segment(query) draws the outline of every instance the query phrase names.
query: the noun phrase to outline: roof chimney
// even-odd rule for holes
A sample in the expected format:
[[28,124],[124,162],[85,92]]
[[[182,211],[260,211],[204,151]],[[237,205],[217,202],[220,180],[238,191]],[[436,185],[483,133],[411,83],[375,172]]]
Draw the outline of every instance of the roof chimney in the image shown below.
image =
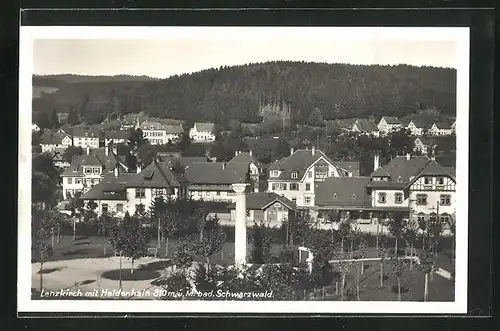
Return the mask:
[[224,170],[226,167],[226,162],[222,162],[222,169]]
[[378,151],[375,151],[374,156],[374,170],[378,169],[380,165],[379,164],[379,159],[380,157]]
[[290,154],[291,156],[294,152],[294,148],[290,148]]
[[108,156],[109,152],[109,146],[107,147],[105,147],[105,155]]
[[315,146],[312,146],[312,149],[311,149],[313,157],[315,154]]
[[408,152],[406,155],[406,160],[410,160],[411,156],[410,152],[409,154]]
[[89,155],[90,153],[90,148],[88,145],[86,148],[86,154]]

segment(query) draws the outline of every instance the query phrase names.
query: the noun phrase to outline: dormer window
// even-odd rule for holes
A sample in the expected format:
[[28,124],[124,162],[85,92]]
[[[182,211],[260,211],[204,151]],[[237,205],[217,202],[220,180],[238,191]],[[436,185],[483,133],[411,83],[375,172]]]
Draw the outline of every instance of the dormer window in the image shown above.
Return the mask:
[[355,200],[356,198],[356,194],[353,193],[351,197],[351,199]]
[[270,176],[273,177],[279,177],[280,173],[280,171],[278,170],[273,170],[270,172]]
[[333,199],[337,199],[338,197],[337,198],[337,193],[334,193],[333,195]]
[[398,182],[402,182],[402,177],[400,176],[399,175],[397,180]]
[[291,176],[291,178],[296,179],[298,176],[298,172],[296,171],[292,171]]

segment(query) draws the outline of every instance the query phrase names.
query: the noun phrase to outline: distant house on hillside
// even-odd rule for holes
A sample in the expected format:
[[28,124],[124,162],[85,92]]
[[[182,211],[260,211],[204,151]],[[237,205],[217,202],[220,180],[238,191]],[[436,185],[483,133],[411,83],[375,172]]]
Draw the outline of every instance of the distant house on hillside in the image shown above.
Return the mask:
[[105,131],[103,135],[104,135],[104,144],[106,147],[111,144],[115,145],[118,144],[123,143],[127,143],[130,136],[130,131],[116,130],[114,131]]
[[205,142],[203,143],[209,142],[213,142],[215,139],[215,134],[214,130],[215,128],[215,124],[213,123],[194,123],[194,127],[190,129],[189,134],[190,138],[195,142]]
[[356,119],[353,125],[351,131],[356,132],[364,134],[368,134],[378,135],[379,131],[377,125],[373,120],[369,119]]
[[45,130],[42,134],[40,138],[40,144],[42,153],[54,151],[56,149],[65,149],[72,145],[72,138],[68,135],[55,132],[49,130]]
[[451,135],[453,132],[452,123],[450,123],[446,121],[440,121],[432,124],[431,128],[430,126],[429,134],[436,136],[442,136]]
[[395,117],[387,116],[383,116],[385,117],[382,117],[378,125],[377,126],[381,134],[386,134],[392,131],[398,130],[402,128],[402,121]]
[[404,125],[404,129],[405,128],[410,131],[412,135],[420,136],[428,132],[431,127],[432,123],[427,119],[419,117],[415,117],[417,118],[410,119],[407,125]]
[[169,143],[169,142],[173,143],[181,139],[182,135],[184,132],[182,125],[165,125],[165,133],[166,131],[165,138],[165,143]]
[[73,140],[73,145],[77,147],[88,148],[86,147],[93,148],[99,148],[100,137],[101,133],[98,126],[83,126],[76,126],[72,128]]

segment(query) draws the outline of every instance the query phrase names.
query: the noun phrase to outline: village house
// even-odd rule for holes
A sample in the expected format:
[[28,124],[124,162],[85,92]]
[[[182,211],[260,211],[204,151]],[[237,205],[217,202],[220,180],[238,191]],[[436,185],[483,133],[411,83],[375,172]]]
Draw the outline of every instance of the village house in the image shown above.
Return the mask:
[[252,154],[252,151],[247,152],[235,151],[235,157],[229,161],[229,164],[233,163],[243,163],[249,166],[250,190],[254,192],[259,192],[260,188],[260,179],[263,172],[262,164],[255,159]]
[[214,131],[215,127],[214,123],[194,123],[194,127],[190,129],[189,134],[190,139],[197,143],[204,143],[213,142],[215,139],[215,133]]
[[130,136],[130,132],[128,131],[119,130],[116,130],[112,131],[105,131],[103,134],[105,147],[109,146],[110,145],[125,144],[127,143]]
[[433,144],[432,140],[426,137],[416,137],[414,140],[413,144],[414,146],[413,150],[414,152],[418,152],[426,156],[431,149],[433,145]]
[[100,139],[101,133],[97,126],[74,126],[72,128],[73,142],[73,146],[78,147],[87,148],[87,147],[95,149],[95,148],[99,148],[100,144]]
[[362,222],[370,223],[380,218],[387,218],[391,213],[400,212],[404,218],[425,221],[434,216],[439,217],[443,221],[448,221],[450,217],[454,217],[456,208],[455,195],[455,177],[453,169],[444,167],[437,163],[434,159],[420,156],[399,156],[393,159],[385,166],[378,166],[378,155],[374,155],[375,171],[368,177],[347,177],[329,178],[321,183],[317,184],[317,194],[316,205],[311,209],[312,215],[317,215],[318,219],[327,220],[332,211],[340,219],[346,217]]
[[433,151],[437,155],[444,152],[445,153],[456,151],[456,138],[452,134],[448,136],[439,136],[417,137],[414,141],[414,151],[419,151],[425,155],[430,155]]
[[268,191],[284,196],[290,200],[299,207],[307,207],[314,206],[315,202],[315,184],[330,177],[349,176],[341,168],[332,161],[321,151],[317,150],[313,146],[312,150],[304,149],[295,150],[291,149],[291,155],[276,161],[269,166],[268,173]]
[[[252,227],[255,223],[259,224],[262,220],[267,226],[279,228],[285,222],[293,220],[297,211],[295,204],[285,197],[271,192],[252,192],[247,194],[246,199],[246,206],[247,210],[246,215],[246,222],[248,227]],[[222,225],[235,225],[236,216],[235,211],[235,202],[229,206],[230,212],[230,222]]]
[[40,137],[40,144],[42,153],[49,152],[53,151],[57,149],[65,149],[70,146],[72,146],[72,140],[70,136],[66,134],[55,132],[49,130],[45,130]]
[[424,118],[414,118],[409,120],[408,124],[404,125],[404,128],[410,131],[411,134],[416,136],[420,136],[425,134],[428,133],[432,123],[428,123],[430,121]]
[[170,143],[174,143],[178,141],[182,138],[182,135],[184,132],[182,125],[165,125],[165,144]]
[[164,145],[166,142],[166,131],[164,125],[158,122],[148,120],[140,124],[139,128],[142,130],[144,138],[148,140],[151,145]]
[[381,118],[381,119],[377,126],[380,133],[381,134],[387,134],[393,131],[399,130],[403,127],[402,124],[401,119],[400,121],[397,117],[385,116]]
[[250,183],[250,164],[243,162],[194,162],[185,168],[184,178],[189,182],[188,187],[188,194],[191,199],[198,200],[220,202],[235,202],[236,195],[232,187],[234,183]]
[[104,180],[99,184],[95,186],[81,197],[87,206],[89,201],[94,201],[97,205],[95,212],[99,215],[103,213],[113,213],[118,217],[123,217],[126,212],[133,214],[137,211],[141,210],[148,212],[156,197],[162,197],[165,199],[178,199],[186,196],[187,192],[187,187],[185,181],[181,175],[175,173],[170,167],[168,163],[155,160],[142,170],[139,168],[136,173],[121,173],[119,168],[115,168],[113,174],[108,174]]
[[439,121],[441,122],[437,122],[433,123],[429,130],[429,134],[432,135],[437,136],[441,136],[452,135],[453,131],[452,124],[449,123],[445,121]]
[[378,136],[379,135],[379,131],[376,123],[371,119],[356,119],[352,126],[352,127],[351,131],[354,132],[362,134]]
[[101,182],[104,176],[108,174],[112,174],[116,169],[123,171],[128,171],[125,161],[118,156],[115,149],[112,150],[108,147],[92,149],[87,147],[84,154],[75,156],[72,161],[69,167],[61,174],[63,187],[63,199],[66,200],[74,196],[78,193],[85,193],[90,190],[93,186]]

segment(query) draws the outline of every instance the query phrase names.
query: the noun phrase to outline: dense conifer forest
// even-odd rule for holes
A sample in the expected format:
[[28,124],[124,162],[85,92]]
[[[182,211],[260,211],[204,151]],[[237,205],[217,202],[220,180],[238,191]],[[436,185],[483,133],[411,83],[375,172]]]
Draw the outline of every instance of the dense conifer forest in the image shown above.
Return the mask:
[[151,116],[180,119],[190,122],[197,121],[213,121],[223,126],[231,118],[247,123],[260,122],[263,108],[278,110],[294,123],[307,123],[312,113],[326,120],[356,117],[407,116],[427,108],[436,108],[443,114],[454,116],[456,107],[456,70],[448,68],[416,67],[407,65],[381,66],[295,62],[284,61],[252,64],[204,70],[196,73],[172,76],[166,79],[154,79],[143,76],[126,76],[98,77],[73,75],[33,76],[33,86],[58,87],[51,93],[41,93],[41,97],[33,99],[33,109],[38,112],[67,111],[74,109],[85,118],[100,118],[111,114],[134,113],[142,111]]

